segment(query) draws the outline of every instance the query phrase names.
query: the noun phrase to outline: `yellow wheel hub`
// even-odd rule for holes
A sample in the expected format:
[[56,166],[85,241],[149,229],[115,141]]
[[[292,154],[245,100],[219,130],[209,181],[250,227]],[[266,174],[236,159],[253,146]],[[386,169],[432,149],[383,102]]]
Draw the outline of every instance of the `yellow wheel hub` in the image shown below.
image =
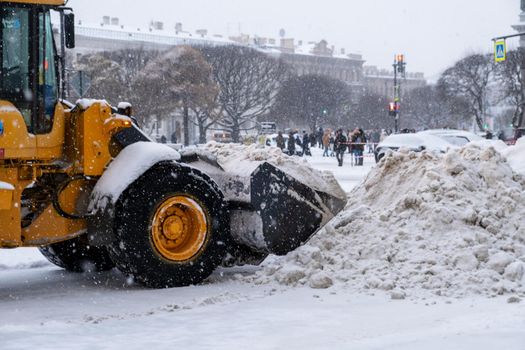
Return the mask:
[[208,234],[207,216],[201,204],[195,200],[186,196],[180,195],[169,198],[160,204],[153,217],[151,234],[154,246],[160,255],[164,258],[173,261],[186,261],[197,255],[206,242]]

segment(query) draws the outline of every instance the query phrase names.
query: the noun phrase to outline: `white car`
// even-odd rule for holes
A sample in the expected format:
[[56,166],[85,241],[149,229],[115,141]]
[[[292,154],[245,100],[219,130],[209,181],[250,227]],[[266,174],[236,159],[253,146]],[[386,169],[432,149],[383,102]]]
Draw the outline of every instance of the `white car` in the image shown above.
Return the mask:
[[406,148],[412,151],[418,152],[426,150],[444,153],[450,148],[455,148],[456,146],[442,138],[428,133],[418,133],[412,134],[396,134],[388,136],[381,142],[380,142],[376,148],[375,155],[376,162],[379,162],[385,155],[388,151],[396,151],[402,148]]
[[435,129],[431,130],[427,130],[417,133],[419,135],[431,135],[439,137],[452,144],[459,147],[463,146],[470,142],[477,141],[481,141],[485,139],[471,132],[461,130],[447,129]]

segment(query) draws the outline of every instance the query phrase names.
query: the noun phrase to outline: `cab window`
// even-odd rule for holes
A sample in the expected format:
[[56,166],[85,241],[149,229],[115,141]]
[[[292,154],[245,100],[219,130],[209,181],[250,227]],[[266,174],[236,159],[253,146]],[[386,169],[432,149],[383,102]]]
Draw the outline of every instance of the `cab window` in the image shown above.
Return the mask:
[[58,98],[58,84],[54,42],[51,22],[49,12],[39,13],[39,30],[41,34],[39,37],[39,60],[38,69],[39,73],[38,90],[39,100],[41,104],[40,109],[38,124],[36,132],[38,134],[47,133],[51,131],[53,119],[54,111]]
[[32,110],[31,106],[32,94],[29,77],[30,67],[30,59],[29,55],[30,49],[29,36],[30,20],[30,13],[29,9],[18,7],[1,7],[0,12],[0,61],[1,65],[0,70],[0,98],[12,102],[21,111],[28,126],[31,124],[31,114]]
[[58,100],[58,81],[56,51],[49,10],[42,6],[15,5],[0,7],[0,98],[14,104],[23,115],[29,133],[40,134],[50,133],[52,127],[54,110]]

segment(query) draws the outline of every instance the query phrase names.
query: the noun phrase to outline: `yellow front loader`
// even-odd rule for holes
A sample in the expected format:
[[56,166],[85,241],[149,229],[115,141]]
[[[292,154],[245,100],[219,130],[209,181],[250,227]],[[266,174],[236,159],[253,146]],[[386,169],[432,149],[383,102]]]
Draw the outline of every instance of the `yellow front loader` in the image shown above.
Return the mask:
[[[182,286],[202,282],[227,256],[242,259],[259,259],[270,253],[284,254],[304,243],[344,206],[346,200],[343,191],[310,187],[268,163],[261,164],[247,177],[225,173],[213,158],[198,152],[187,152],[182,155],[168,147],[151,142],[133,122],[130,105],[122,102],[116,109],[104,101],[81,100],[74,105],[64,100],[65,48],[74,48],[74,16],[63,0],[0,0],[0,248],[37,247],[51,262],[68,270],[80,272],[92,269],[102,271],[116,267],[142,284],[152,287]],[[54,39],[51,17],[53,11],[57,13],[61,23],[59,51]]]

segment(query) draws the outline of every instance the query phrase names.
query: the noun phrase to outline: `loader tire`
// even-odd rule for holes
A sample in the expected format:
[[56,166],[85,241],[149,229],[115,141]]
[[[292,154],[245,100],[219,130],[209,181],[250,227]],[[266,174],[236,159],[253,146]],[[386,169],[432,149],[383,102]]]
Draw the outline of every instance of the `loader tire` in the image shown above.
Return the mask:
[[195,169],[189,168],[176,163],[159,164],[144,174],[123,193],[116,206],[115,221],[115,231],[116,241],[110,245],[110,253],[113,260],[121,271],[133,277],[135,281],[152,288],[168,288],[198,284],[208,277],[220,264],[226,253],[226,247],[229,235],[229,221],[222,194],[214,182],[209,177]]
[[42,247],[38,248],[44,257],[53,264],[71,272],[100,272],[110,270],[115,266],[110,257],[107,248],[90,246],[87,242],[87,238],[84,236],[76,238]]

